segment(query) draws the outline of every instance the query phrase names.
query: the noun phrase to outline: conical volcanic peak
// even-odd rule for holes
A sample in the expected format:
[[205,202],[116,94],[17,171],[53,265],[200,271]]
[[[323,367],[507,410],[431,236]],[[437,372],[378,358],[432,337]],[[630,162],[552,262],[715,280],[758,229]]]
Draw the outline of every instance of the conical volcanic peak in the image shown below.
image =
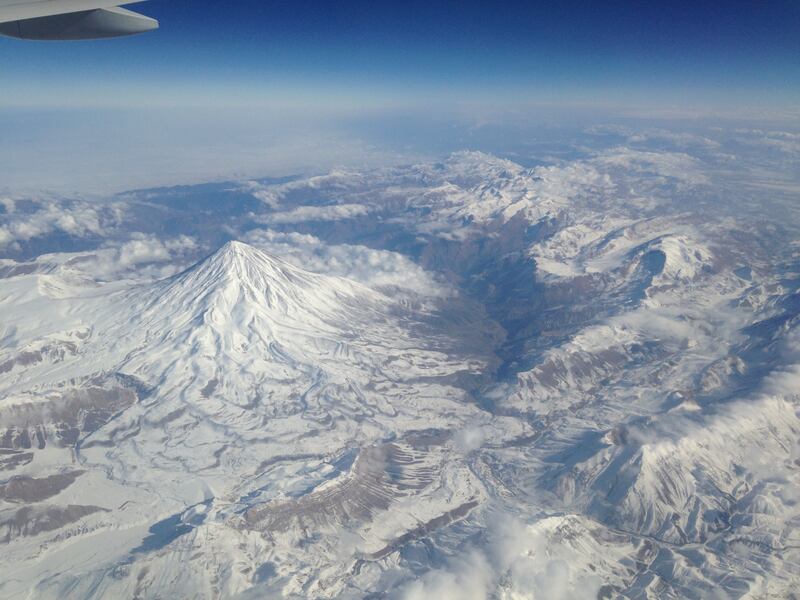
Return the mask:
[[261,287],[284,280],[301,281],[307,281],[320,277],[288,264],[280,259],[245,243],[230,240],[213,254],[196,264],[178,278],[189,275],[206,281],[210,284],[227,280],[237,280],[244,285],[252,285],[256,287]]
[[235,268],[243,264],[252,263],[258,264],[273,263],[280,264],[281,266],[290,267],[287,263],[265,252],[245,243],[233,240],[226,243],[203,261],[199,263],[201,265],[206,263]]
[[159,319],[169,315],[176,323],[190,323],[212,312],[220,324],[236,317],[242,319],[236,327],[253,326],[253,317],[267,319],[271,327],[278,325],[304,327],[319,327],[322,322],[348,327],[367,306],[384,305],[388,300],[385,296],[357,283],[341,278],[311,273],[249,245],[231,240],[213,254],[181,273],[156,285],[153,290],[155,294],[146,312]]
[[255,248],[242,242],[233,240],[224,244],[209,257],[216,260],[230,264],[243,260],[252,260],[259,251]]

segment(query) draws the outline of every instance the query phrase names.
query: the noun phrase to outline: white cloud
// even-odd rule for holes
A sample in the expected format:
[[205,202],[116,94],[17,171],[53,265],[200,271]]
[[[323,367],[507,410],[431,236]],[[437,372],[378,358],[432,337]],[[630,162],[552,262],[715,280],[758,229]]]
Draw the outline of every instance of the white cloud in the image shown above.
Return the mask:
[[125,268],[144,263],[165,262],[173,259],[174,255],[193,250],[197,247],[195,240],[188,236],[183,235],[176,238],[161,240],[155,236],[138,233],[133,233],[130,240],[117,249],[118,263]]
[[[325,206],[300,206],[288,211],[269,214],[259,218],[260,222],[277,224],[286,223],[297,223],[311,221],[336,221],[349,219],[365,215],[371,212],[372,208],[362,204],[340,204]],[[267,190],[256,193],[268,194]]]
[[486,439],[486,432],[482,427],[476,426],[468,426],[458,431],[455,436],[455,442],[456,446],[462,453],[467,454],[472,451],[481,447],[484,443]]
[[384,250],[377,250],[365,246],[348,244],[330,245],[311,235],[296,233],[283,233],[268,229],[249,231],[242,240],[277,256],[293,264],[310,271],[350,278],[375,288],[397,288],[416,295],[440,297],[454,294],[452,288],[401,254]]
[[484,546],[467,548],[463,554],[455,556],[446,568],[433,570],[400,590],[398,597],[402,600],[419,600],[431,598],[446,600],[484,600],[497,597],[502,600],[595,600],[602,585],[611,581],[622,583],[612,568],[605,571],[606,581],[594,573],[605,561],[614,561],[622,549],[610,544],[602,544],[592,535],[587,521],[573,514],[547,518],[528,524],[507,516],[497,518],[489,524]]
[[263,203],[273,209],[277,209],[281,201],[281,194],[275,189],[279,186],[266,186],[257,181],[246,181],[242,186],[242,191],[250,194]]
[[78,270],[86,276],[99,280],[109,280],[128,277],[145,280],[167,277],[182,269],[193,259],[197,244],[193,238],[184,235],[173,238],[161,239],[154,235],[134,232],[127,241],[119,243],[108,243],[103,247],[93,252],[80,254],[69,261],[69,268]]
[[740,135],[735,139],[741,143],[758,148],[765,149],[773,149],[793,157],[800,155],[800,134],[792,132],[782,131],[765,131],[757,129],[739,129],[735,132]]
[[111,228],[119,223],[122,213],[122,205],[118,203],[110,204],[94,204],[84,201],[56,201],[48,200],[39,202],[39,209],[30,213],[21,213],[17,210],[0,228],[0,248],[19,242],[23,242],[60,231],[75,237],[86,237],[91,235],[105,236]]
[[604,169],[622,169],[624,177],[629,180],[633,175],[642,183],[647,183],[648,179],[659,176],[669,178],[689,185],[700,185],[708,183],[708,178],[702,171],[701,164],[698,160],[687,154],[675,152],[650,152],[621,147],[610,150],[599,155],[591,162]]
[[660,129],[649,129],[644,131],[631,134],[627,139],[628,143],[637,144],[645,144],[653,142],[665,142],[679,148],[687,148],[698,147],[710,149],[715,149],[720,147],[720,143],[707,137],[686,132],[677,132]]
[[583,130],[583,133],[590,135],[602,136],[609,135],[613,135],[627,137],[634,134],[634,130],[631,128],[626,126],[615,124],[597,124],[589,127]]
[[780,342],[781,357],[780,364],[764,379],[763,386],[764,393],[772,395],[781,395],[793,399],[796,403],[800,398],[800,322],[796,320]]
[[494,574],[492,569],[481,552],[473,551],[454,563],[450,569],[436,570],[429,573],[421,580],[414,582],[405,589],[401,596],[401,600],[486,600]]
[[5,247],[14,243],[16,239],[14,234],[6,227],[0,227],[0,248]]
[[7,197],[0,197],[0,203],[4,208],[4,209],[7,214],[14,213],[16,205],[14,199]]

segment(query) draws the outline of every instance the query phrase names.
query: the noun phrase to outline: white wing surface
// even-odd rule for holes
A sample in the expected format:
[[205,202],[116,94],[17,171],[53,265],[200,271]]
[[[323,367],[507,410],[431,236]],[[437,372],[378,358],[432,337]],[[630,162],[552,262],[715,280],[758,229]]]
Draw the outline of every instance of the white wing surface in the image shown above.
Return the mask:
[[[111,0],[0,0],[0,34],[24,39],[43,40],[75,40],[114,37],[146,32],[158,28],[158,23],[155,19],[118,7],[119,2]],[[129,4],[141,0],[131,0],[124,3]]]

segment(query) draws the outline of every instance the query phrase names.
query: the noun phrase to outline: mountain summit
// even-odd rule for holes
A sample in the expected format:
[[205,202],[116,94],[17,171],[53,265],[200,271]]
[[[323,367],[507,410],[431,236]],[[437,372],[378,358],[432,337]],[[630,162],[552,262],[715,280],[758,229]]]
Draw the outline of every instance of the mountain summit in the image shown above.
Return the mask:
[[[141,473],[153,473],[155,462],[193,482],[201,471],[205,480],[219,476],[222,488],[242,480],[236,469],[255,473],[264,457],[285,452],[284,444],[313,434],[315,440],[303,442],[303,447],[323,455],[347,439],[362,444],[390,426],[396,431],[427,428],[443,414],[455,415],[476,410],[464,405],[465,391],[450,384],[459,374],[481,369],[483,364],[457,349],[458,342],[440,330],[433,350],[417,336],[430,327],[428,315],[412,311],[379,292],[350,280],[307,272],[245,243],[230,242],[208,257],[174,277],[107,297],[97,309],[98,335],[84,350],[97,358],[82,362],[137,383],[140,389],[152,390],[146,400],[118,416],[114,426],[94,433],[95,446],[83,450],[86,462],[104,466],[110,458],[126,472],[138,463]],[[130,438],[121,431],[138,432]]]
[[256,319],[267,320],[270,328],[281,325],[304,330],[330,332],[357,315],[369,304],[385,304],[387,299],[370,289],[345,279],[314,274],[291,265],[271,255],[246,244],[233,241],[226,244],[213,254],[182,273],[154,286],[149,304],[145,310],[146,318],[168,321],[173,324],[192,322],[197,318],[203,316],[207,324],[233,321],[239,330],[258,326]]

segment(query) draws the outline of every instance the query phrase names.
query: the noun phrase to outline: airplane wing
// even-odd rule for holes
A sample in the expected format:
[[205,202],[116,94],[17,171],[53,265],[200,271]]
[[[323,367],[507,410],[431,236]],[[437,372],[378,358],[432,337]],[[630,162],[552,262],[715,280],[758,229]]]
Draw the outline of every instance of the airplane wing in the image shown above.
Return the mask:
[[130,4],[140,0],[72,0],[0,0],[0,34],[17,38],[37,40],[74,40],[115,37],[145,32],[159,28],[156,20],[119,7],[119,3]]

